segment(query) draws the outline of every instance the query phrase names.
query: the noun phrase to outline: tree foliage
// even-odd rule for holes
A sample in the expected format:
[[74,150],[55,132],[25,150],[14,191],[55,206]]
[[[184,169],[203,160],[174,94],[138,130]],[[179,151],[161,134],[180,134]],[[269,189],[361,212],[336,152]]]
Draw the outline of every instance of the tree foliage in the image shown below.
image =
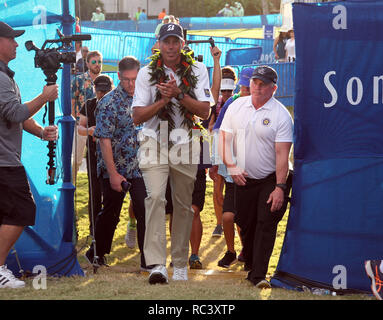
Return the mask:
[[[236,1],[242,2],[246,16],[264,14],[263,9],[263,3],[267,2],[269,13],[279,12],[280,2],[282,0],[192,0],[194,1],[186,0],[169,0],[169,13],[179,17],[215,17],[218,11],[224,7],[226,3],[233,6]],[[81,20],[90,20],[93,12],[95,11],[96,7],[101,7],[104,12],[104,3],[100,0],[75,0],[76,16],[80,17]],[[115,17],[109,17],[109,19],[115,19]]]
[[[186,0],[169,0],[169,13],[178,17],[215,17],[218,11],[224,7],[226,3],[233,6],[236,1],[241,2],[245,11],[245,15],[259,15],[264,14],[262,4],[266,2],[268,5],[268,9],[270,13],[279,12],[280,2],[282,0],[192,0],[194,1]],[[93,13],[98,5],[104,12],[104,3],[100,0],[75,0],[76,14],[82,20],[90,20]],[[116,17],[108,17],[113,19]]]
[[[178,17],[212,17],[216,16],[217,12],[224,7],[227,2],[230,6],[234,6],[234,2],[238,1],[242,3],[245,11],[245,15],[259,15],[263,14],[262,0],[196,0],[192,1],[188,0],[169,0],[169,12],[174,15]],[[274,12],[279,11],[280,0],[266,0],[269,8],[269,12]]]

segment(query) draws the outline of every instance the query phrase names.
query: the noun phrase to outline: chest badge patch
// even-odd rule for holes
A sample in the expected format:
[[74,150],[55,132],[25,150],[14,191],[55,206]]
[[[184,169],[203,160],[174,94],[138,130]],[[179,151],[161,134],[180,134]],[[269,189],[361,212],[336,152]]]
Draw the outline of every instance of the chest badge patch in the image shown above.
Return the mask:
[[262,124],[265,126],[269,126],[270,122],[271,123],[270,119],[266,118],[265,117],[262,121]]

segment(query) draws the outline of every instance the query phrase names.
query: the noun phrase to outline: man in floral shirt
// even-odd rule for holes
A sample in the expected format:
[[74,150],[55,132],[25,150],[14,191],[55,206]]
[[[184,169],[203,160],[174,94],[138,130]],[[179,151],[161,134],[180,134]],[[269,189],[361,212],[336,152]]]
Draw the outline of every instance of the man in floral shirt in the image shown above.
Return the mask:
[[118,66],[119,70],[118,74],[120,83],[117,87],[100,100],[95,111],[96,121],[96,128],[93,136],[99,139],[97,147],[97,168],[98,176],[102,180],[103,198],[103,207],[96,220],[95,234],[96,246],[92,245],[86,254],[87,259],[94,265],[105,265],[104,255],[110,253],[114,233],[118,223],[121,210],[125,196],[121,184],[127,180],[131,186],[129,190],[137,223],[138,246],[141,252],[141,269],[147,269],[143,252],[143,246],[145,230],[145,208],[144,201],[146,197],[146,189],[137,161],[138,144],[137,135],[131,115],[131,107],[135,86],[135,82],[140,66],[139,61],[134,57],[129,56],[122,59]]
[[[93,81],[101,74],[102,66],[102,56],[100,52],[96,51],[93,51],[88,53],[86,60],[87,64],[89,70],[85,73],[77,76],[73,79],[71,84],[72,100],[72,116],[77,120],[79,116],[79,112],[82,106],[89,99],[95,98],[95,91]],[[74,182],[78,170],[81,164],[86,144],[86,136],[82,136],[78,134],[77,129],[74,138],[73,150],[74,156],[72,166],[72,177]]]

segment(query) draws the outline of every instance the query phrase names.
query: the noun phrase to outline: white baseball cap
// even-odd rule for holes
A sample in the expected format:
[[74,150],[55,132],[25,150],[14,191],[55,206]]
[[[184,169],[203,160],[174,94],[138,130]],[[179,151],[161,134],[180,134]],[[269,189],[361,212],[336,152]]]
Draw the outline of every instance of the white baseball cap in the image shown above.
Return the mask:
[[220,90],[234,90],[235,86],[235,83],[233,79],[227,78],[223,78],[221,81],[221,85]]

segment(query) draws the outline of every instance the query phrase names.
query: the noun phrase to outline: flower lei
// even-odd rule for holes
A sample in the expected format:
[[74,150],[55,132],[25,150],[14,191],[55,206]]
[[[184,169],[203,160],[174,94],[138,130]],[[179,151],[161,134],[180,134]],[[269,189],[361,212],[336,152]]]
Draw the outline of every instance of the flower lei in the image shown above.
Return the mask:
[[[181,78],[181,83],[178,87],[185,95],[185,93],[196,99],[194,92],[198,79],[192,72],[192,68],[195,64],[195,61],[192,56],[193,52],[192,51],[186,52],[182,49],[181,54],[181,63],[177,66],[176,75]],[[159,84],[169,80],[169,77],[165,74],[164,63],[160,51],[156,49],[156,52],[150,57],[151,61],[149,64],[149,75],[151,76],[150,81],[151,85]],[[171,101],[169,101],[166,106],[159,111],[157,115],[162,121],[168,121],[169,133],[173,130],[175,125],[172,116],[174,113],[175,104]],[[195,115],[193,114],[183,106],[179,105],[181,113],[184,117],[182,124],[186,126],[189,130],[189,135],[191,135],[191,129],[201,129],[201,124],[196,119]],[[155,99],[155,102],[161,100],[161,94],[157,88]]]

